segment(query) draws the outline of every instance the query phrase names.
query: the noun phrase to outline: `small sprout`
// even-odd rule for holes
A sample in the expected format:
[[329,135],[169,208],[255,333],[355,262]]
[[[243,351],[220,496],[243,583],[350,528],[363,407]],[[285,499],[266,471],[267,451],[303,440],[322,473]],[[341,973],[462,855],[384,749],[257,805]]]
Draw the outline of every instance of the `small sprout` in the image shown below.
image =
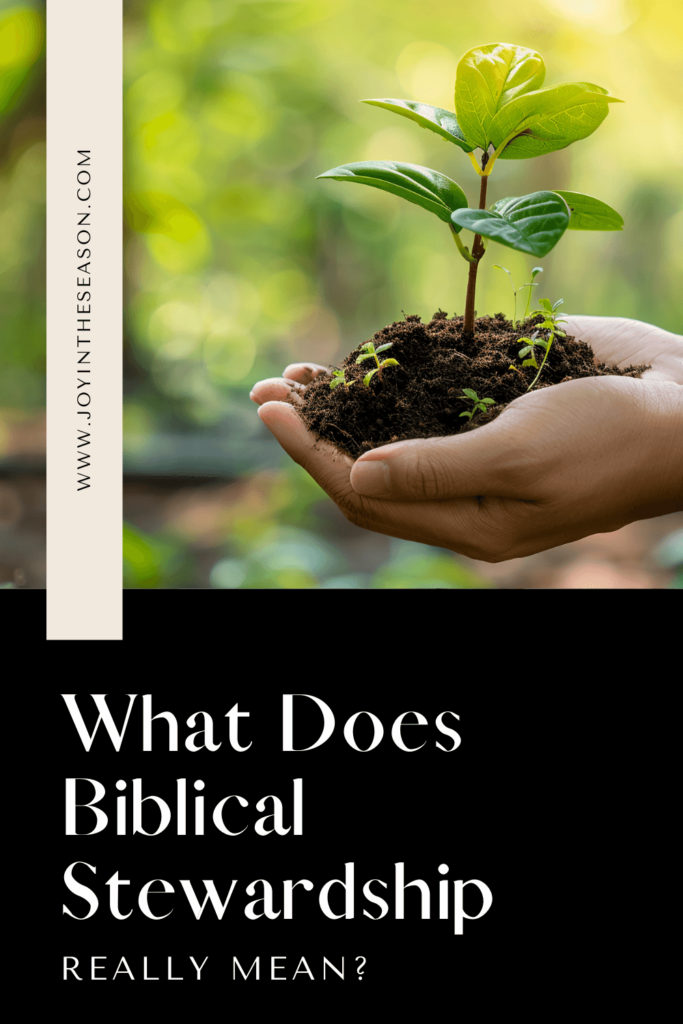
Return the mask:
[[382,377],[382,368],[391,365],[400,366],[397,360],[390,358],[380,361],[377,354],[387,350],[393,346],[393,342],[386,343],[375,349],[374,343],[371,341],[364,344],[361,348],[361,353],[355,362],[358,364],[367,359],[374,358],[377,366],[366,375],[363,380],[363,384],[368,387],[374,374],[379,371],[381,380]]
[[329,385],[332,389],[343,383],[347,388],[356,382],[352,380],[348,381],[345,378],[345,370],[336,370],[332,371],[333,380]]
[[544,270],[540,267],[535,267],[532,271],[532,280],[516,289],[510,271],[506,268],[500,265],[494,264],[494,268],[503,270],[509,277],[513,293],[514,303],[512,324],[515,329],[517,325],[517,300],[518,292],[525,288],[529,288],[528,299],[524,319],[528,318],[528,312],[532,293],[531,288],[539,286],[533,282],[536,275]]
[[539,330],[533,332],[530,338],[523,338],[518,341],[522,344],[527,343],[518,353],[519,359],[530,354],[529,358],[524,359],[522,366],[531,366],[537,369],[539,368],[536,359],[534,349],[536,345],[546,352],[549,341],[538,338]]
[[363,384],[368,387],[371,379],[375,373],[380,372],[380,380],[381,378],[381,371],[383,367],[394,365],[398,366],[399,364],[396,359],[390,358],[381,362],[379,366],[370,371],[363,379]]
[[531,281],[528,285],[524,285],[521,287],[529,287],[528,299],[524,317],[525,321],[528,317],[532,293],[531,289],[539,286],[533,282],[535,278],[539,273],[543,272],[543,268],[539,266],[532,268]]
[[[539,303],[540,309],[534,310],[533,315],[540,314],[546,319],[539,325],[539,330],[549,330],[549,338],[545,341],[536,340],[534,344],[539,345],[546,350],[543,360],[536,376],[527,389],[528,392],[534,387],[543,369],[555,336],[567,337],[565,333],[558,327],[558,323],[566,323],[567,321],[559,317],[556,312],[563,303],[563,299],[557,300],[552,306],[549,299],[542,299]],[[527,361],[522,365],[537,365]],[[524,355],[524,350],[520,350],[520,356]]]
[[460,414],[460,417],[465,417],[471,420],[474,415],[478,412],[487,412],[487,406],[494,405],[497,403],[491,398],[486,398],[480,399],[474,390],[464,387],[463,392],[464,398],[458,398],[458,400],[472,401],[473,407],[471,411],[466,411]]
[[557,300],[552,306],[549,299],[541,299],[539,302],[540,309],[534,312],[541,312],[546,309],[551,314],[563,304],[564,300],[563,299]]

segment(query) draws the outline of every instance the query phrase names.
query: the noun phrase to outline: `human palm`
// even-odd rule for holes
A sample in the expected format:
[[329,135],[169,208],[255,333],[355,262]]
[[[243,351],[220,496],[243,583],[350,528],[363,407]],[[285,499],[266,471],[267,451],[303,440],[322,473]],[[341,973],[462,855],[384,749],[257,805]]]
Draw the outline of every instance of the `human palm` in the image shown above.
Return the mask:
[[608,376],[574,380],[524,395],[510,403],[497,419],[471,432],[445,437],[404,441],[374,449],[355,461],[309,432],[288,398],[299,399],[308,383],[327,368],[311,363],[289,364],[282,377],[257,382],[251,393],[261,418],[291,457],[314,477],[350,521],[369,530],[450,549],[489,562],[532,554],[594,533],[614,530],[636,519],[647,518],[683,508],[683,338],[651,325],[622,318],[567,316],[566,332],[591,344],[597,359],[610,365],[649,364],[641,379]]

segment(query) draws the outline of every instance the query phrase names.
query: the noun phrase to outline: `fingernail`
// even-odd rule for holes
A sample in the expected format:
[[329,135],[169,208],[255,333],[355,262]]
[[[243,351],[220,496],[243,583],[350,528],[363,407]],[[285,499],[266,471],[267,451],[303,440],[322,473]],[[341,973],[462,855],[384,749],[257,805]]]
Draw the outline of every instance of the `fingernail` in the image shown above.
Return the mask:
[[380,460],[356,461],[351,474],[351,483],[355,491],[360,494],[371,497],[388,497],[391,493],[390,472],[387,462]]

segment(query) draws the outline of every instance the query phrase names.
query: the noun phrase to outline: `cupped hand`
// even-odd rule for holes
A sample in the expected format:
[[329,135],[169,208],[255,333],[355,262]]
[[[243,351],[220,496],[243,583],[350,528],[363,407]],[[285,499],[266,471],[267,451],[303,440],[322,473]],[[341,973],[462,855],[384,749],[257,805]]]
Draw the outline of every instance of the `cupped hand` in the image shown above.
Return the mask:
[[577,379],[516,398],[495,420],[473,431],[453,436],[402,441],[372,450],[355,461],[309,432],[288,398],[300,396],[309,382],[328,369],[313,363],[290,364],[282,377],[260,381],[250,395],[259,405],[259,415],[290,456],[310,473],[352,523],[373,531],[449,549],[490,563],[528,555],[596,533],[613,531],[630,522],[683,509],[683,338],[654,326],[622,318],[567,316],[566,332],[591,344],[598,359],[612,365],[651,364],[640,380],[616,376]]

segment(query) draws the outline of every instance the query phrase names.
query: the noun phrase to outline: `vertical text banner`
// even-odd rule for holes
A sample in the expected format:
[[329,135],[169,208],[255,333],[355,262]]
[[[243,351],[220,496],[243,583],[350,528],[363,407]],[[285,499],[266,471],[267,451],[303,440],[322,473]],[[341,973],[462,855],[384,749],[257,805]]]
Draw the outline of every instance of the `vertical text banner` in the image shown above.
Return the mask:
[[122,0],[55,0],[47,5],[47,640],[122,640]]

